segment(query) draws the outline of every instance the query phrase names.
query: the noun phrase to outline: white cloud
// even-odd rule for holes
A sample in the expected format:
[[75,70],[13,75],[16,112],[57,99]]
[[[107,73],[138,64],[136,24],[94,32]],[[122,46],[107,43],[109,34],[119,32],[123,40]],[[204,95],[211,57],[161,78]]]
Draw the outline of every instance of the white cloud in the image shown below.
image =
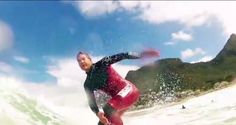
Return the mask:
[[171,34],[172,39],[171,37],[171,40],[169,42],[165,42],[164,45],[174,45],[178,43],[179,42],[189,42],[193,39],[191,34],[185,33],[185,32],[181,30],[179,31]]
[[102,15],[111,13],[117,9],[118,7],[118,6],[117,2],[111,1],[79,1],[75,2],[72,2],[73,5],[83,14],[88,17],[93,17],[102,16]]
[[181,51],[181,58],[184,59],[190,58],[197,55],[204,55],[206,53],[203,49],[199,48],[194,49],[196,50],[188,49],[187,49],[183,51]]
[[15,60],[22,63],[26,64],[29,63],[29,59],[25,57],[19,56],[15,56],[13,57],[14,59]]
[[12,66],[4,62],[1,62],[0,60],[0,72],[6,73],[9,74],[14,71]]
[[[149,4],[150,7],[144,10],[143,11],[140,15],[140,19],[147,21],[151,23],[155,23],[158,24],[166,22],[175,21],[176,21],[180,23],[185,24],[188,26],[195,26],[202,25],[208,18],[208,13],[204,10],[207,9],[202,6],[200,6],[206,3],[200,2],[178,2],[180,1],[175,2],[171,1],[172,2],[164,1],[157,1],[159,2],[154,1],[152,2],[148,2],[145,4]],[[198,8],[201,7],[201,9]]]
[[13,42],[14,37],[13,32],[10,27],[9,25],[4,22],[0,20],[0,51],[10,48]]
[[174,21],[183,24],[187,27],[198,26],[200,26],[206,23],[209,23],[212,18],[214,17],[219,20],[222,24],[225,33],[227,34],[236,33],[236,25],[234,22],[236,21],[236,17],[234,16],[233,15],[236,10],[235,5],[236,7],[236,2],[232,1],[225,2],[221,1],[182,1],[184,2],[176,1],[152,1],[154,2],[149,2],[150,7],[146,9],[143,10],[140,15],[140,19],[153,23],[157,24]]
[[71,86],[75,86],[80,84],[84,81],[86,76],[84,72],[80,70],[78,65],[75,59],[53,59],[53,60],[52,64],[49,65],[48,70],[47,72],[51,75],[57,78],[57,84],[61,86],[67,86],[65,87]]
[[130,11],[135,11],[133,10],[141,5],[141,2],[139,1],[119,1],[120,8],[121,7],[122,7],[127,10]]
[[200,62],[206,62],[212,60],[214,58],[211,56],[206,56],[197,61]]
[[207,62],[213,59],[213,57],[211,56],[205,56],[200,59],[196,61],[192,61],[191,63],[205,62]]
[[191,41],[192,39],[192,38],[191,34],[188,34],[182,31],[180,31],[176,33],[172,33],[171,35],[173,40],[178,40],[187,41]]
[[145,9],[145,8],[149,7],[149,4],[146,4],[146,2],[138,1],[78,1],[74,2],[63,2],[67,4],[71,4],[84,15],[87,17],[94,18],[92,17],[97,17],[112,13],[118,11],[126,10],[127,11],[135,12],[141,9]]
[[104,15],[109,14],[118,10],[124,10],[128,12],[136,12],[138,13],[136,18],[152,23],[157,24],[168,22],[177,22],[183,24],[187,27],[198,26],[211,22],[212,17],[214,17],[220,21],[224,30],[224,32],[228,35],[232,33],[236,33],[236,17],[234,13],[236,10],[235,5],[236,7],[236,1],[114,1],[87,1],[83,2],[79,1],[80,2],[73,2],[73,5],[83,14],[90,17],[95,16],[100,16]]
[[15,65],[12,65],[11,63],[0,61],[0,75],[3,74],[10,76],[19,78],[23,78],[27,75],[38,73],[38,71],[34,70],[33,70],[19,66]]
[[175,45],[176,43],[176,41],[168,41],[170,42],[165,42],[164,45]]
[[125,78],[126,74],[127,76],[128,71],[133,70],[137,70],[139,67],[140,69],[140,67],[132,65],[128,65],[114,64],[113,66],[116,71],[124,78]]

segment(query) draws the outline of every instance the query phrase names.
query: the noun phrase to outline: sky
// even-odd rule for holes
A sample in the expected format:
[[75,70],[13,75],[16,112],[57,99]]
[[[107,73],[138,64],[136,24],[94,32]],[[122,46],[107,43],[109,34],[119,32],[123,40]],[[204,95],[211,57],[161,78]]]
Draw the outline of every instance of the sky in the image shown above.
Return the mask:
[[[214,58],[224,46],[226,42],[232,33],[236,33],[236,17],[234,13],[236,10],[236,2],[232,1],[172,1],[168,2],[164,1],[70,1],[45,1],[41,2],[37,1],[0,1],[0,77],[7,82],[7,78],[12,78],[38,84],[54,84],[62,86],[67,86],[76,85],[84,81],[85,77],[84,72],[80,70],[75,57],[78,51],[84,51],[89,53],[95,61],[101,59],[102,57],[122,52],[133,51],[139,52],[148,48],[153,48],[159,50],[161,54],[159,59],[170,58],[180,58],[182,61],[192,63],[203,61],[208,61]],[[114,65],[123,78],[129,70],[135,70],[144,64],[141,60],[126,60]]]

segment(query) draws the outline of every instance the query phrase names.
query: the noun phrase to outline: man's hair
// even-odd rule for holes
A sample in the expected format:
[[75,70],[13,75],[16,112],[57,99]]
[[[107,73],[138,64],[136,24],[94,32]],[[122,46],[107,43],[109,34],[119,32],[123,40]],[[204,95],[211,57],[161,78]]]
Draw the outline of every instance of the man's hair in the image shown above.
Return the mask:
[[80,51],[79,51],[77,55],[77,60],[80,54],[84,54],[85,56],[91,60],[92,60],[88,53]]

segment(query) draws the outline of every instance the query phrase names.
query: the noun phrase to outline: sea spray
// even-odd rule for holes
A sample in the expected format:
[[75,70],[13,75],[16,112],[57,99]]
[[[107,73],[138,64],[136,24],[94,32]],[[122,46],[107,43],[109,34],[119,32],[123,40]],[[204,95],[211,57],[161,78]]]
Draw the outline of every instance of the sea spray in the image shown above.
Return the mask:
[[167,71],[165,72],[159,73],[156,75],[156,79],[154,83],[150,83],[150,84],[154,84],[153,87],[154,85],[153,89],[148,89],[150,90],[146,93],[143,93],[140,98],[140,99],[133,109],[141,109],[154,106],[157,105],[162,105],[168,103],[173,102],[177,100],[177,95],[178,93],[181,89],[181,84],[182,80],[180,75],[176,73]]

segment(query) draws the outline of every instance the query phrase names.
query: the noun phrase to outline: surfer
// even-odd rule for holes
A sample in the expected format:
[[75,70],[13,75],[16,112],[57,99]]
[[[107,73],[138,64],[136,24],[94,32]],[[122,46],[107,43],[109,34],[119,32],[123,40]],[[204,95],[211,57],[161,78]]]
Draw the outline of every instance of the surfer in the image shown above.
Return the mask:
[[[81,69],[85,71],[87,75],[86,79],[84,83],[84,88],[88,98],[89,105],[91,109],[96,115],[99,119],[98,125],[123,125],[123,122],[120,116],[126,111],[136,102],[137,102],[140,95],[140,93],[136,86],[129,81],[123,78],[113,69],[111,65],[122,60],[127,59],[137,59],[145,57],[159,57],[159,52],[155,50],[146,50],[140,53],[131,52],[121,53],[114,55],[105,57],[93,64],[91,57],[87,53],[83,52],[79,52],[77,55],[77,60]],[[99,109],[96,103],[94,91],[101,90],[103,91],[112,97],[103,107],[103,112],[98,110]]]

